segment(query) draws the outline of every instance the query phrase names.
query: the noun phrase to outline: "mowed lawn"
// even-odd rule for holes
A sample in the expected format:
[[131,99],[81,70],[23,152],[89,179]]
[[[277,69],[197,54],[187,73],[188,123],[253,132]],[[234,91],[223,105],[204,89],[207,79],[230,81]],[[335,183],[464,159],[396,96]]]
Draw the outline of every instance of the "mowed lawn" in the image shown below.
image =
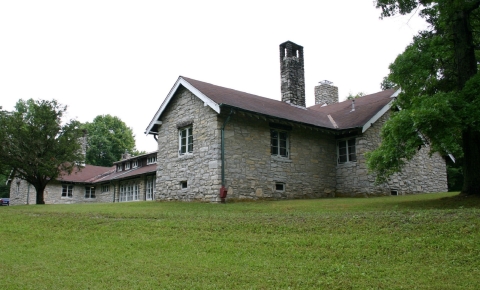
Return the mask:
[[106,204],[91,204],[0,207],[0,289],[480,289],[480,198],[456,198],[457,193],[436,194],[373,198],[347,198],[214,204],[173,202],[141,202]]

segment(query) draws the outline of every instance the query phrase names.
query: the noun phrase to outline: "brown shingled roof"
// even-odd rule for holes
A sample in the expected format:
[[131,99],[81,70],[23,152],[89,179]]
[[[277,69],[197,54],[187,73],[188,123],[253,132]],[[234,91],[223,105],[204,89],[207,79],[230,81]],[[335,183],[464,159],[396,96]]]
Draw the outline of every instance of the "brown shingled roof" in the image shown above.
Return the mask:
[[[220,112],[220,108],[227,106],[237,108],[242,110],[277,118],[336,131],[347,129],[362,127],[378,113],[383,111],[392,99],[392,97],[396,91],[392,89],[355,99],[355,112],[351,107],[352,101],[348,100],[343,102],[322,107],[319,105],[312,106],[308,108],[303,108],[280,101],[267,98],[219,86],[189,78],[180,76],[176,83],[147,128],[146,134],[155,133],[158,125],[156,121],[160,119],[162,113],[168,103],[173,96],[179,84],[188,87],[195,91],[198,90],[197,97],[202,99],[212,107],[215,111]],[[335,122],[337,127],[330,121],[329,115]]]
[[184,77],[181,77],[213,101],[220,105],[226,105],[252,112],[288,120],[320,127],[333,129],[334,128],[326,115],[317,113],[313,111],[291,105],[284,102],[263,97],[207,83]]
[[387,90],[355,99],[355,111],[352,111],[352,100],[348,100],[338,103],[331,104],[327,106],[315,105],[308,108],[309,110],[313,110],[325,115],[330,115],[336,123],[340,129],[354,128],[363,126],[378,112],[392,100],[391,96],[395,93],[395,88]]
[[87,164],[80,169],[75,169],[69,176],[65,173],[57,178],[57,180],[62,181],[69,182],[90,183],[95,181],[95,179],[110,173],[113,173],[115,169],[114,167],[106,167],[90,165]]

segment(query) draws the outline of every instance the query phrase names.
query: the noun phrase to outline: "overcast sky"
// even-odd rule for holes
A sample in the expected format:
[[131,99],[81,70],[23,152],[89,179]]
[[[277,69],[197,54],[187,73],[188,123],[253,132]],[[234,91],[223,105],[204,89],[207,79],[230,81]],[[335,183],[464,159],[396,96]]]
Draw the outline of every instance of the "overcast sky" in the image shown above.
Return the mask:
[[18,99],[55,99],[68,106],[68,116],[83,122],[92,121],[96,115],[108,114],[120,117],[135,133],[138,150],[152,151],[157,149],[153,136],[144,136],[144,131],[179,75],[274,99],[280,100],[280,79],[279,44],[289,40],[304,46],[307,107],[314,104],[314,86],[326,79],[338,86],[341,101],[350,93],[364,92],[368,94],[379,91],[381,81],[388,73],[388,66],[410,42],[419,29],[425,27],[417,16],[404,16],[381,20],[372,0],[312,1],[278,1],[247,0],[237,1],[161,1],[125,1],[117,0],[47,1],[0,0],[0,106],[11,111]]

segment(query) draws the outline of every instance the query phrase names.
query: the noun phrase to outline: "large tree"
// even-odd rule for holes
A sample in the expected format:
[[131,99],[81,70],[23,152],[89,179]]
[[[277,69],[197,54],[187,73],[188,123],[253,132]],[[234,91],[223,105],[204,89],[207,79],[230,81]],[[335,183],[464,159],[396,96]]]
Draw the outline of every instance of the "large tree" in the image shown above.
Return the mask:
[[115,116],[107,115],[99,115],[90,123],[86,123],[84,127],[88,131],[87,152],[86,163],[101,166],[112,166],[114,162],[119,160],[124,152],[132,155],[136,155],[135,145],[135,141],[132,129],[128,127],[121,119]]
[[445,155],[450,154],[463,161],[464,179],[462,193],[480,195],[480,120],[480,78],[477,72],[478,63],[476,54],[479,47],[480,17],[480,0],[447,0],[443,1],[413,0],[378,0],[375,5],[382,10],[382,17],[388,17],[397,14],[406,14],[416,10],[430,25],[429,30],[420,32],[406,49],[390,66],[390,73],[386,82],[397,84],[402,90],[394,105],[395,111],[382,129],[382,145],[368,156],[368,167],[377,173],[378,181],[384,181],[391,174],[400,170],[407,160],[411,159],[420,147],[427,145],[431,152],[439,152]]
[[32,184],[36,190],[36,204],[44,204],[44,189],[49,182],[57,178],[60,174],[71,173],[73,169],[84,162],[84,157],[79,140],[83,135],[79,121],[71,120],[64,123],[63,117],[67,107],[60,104],[56,101],[38,100],[30,99],[26,101],[19,99],[13,112],[1,111],[0,116],[0,164],[14,170],[15,176]]

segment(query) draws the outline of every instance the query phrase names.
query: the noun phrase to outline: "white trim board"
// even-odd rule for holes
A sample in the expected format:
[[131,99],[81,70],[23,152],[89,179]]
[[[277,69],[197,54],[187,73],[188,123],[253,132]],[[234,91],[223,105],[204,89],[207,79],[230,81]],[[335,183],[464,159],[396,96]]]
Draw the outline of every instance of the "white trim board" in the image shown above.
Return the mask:
[[401,93],[401,89],[399,89],[389,97],[393,99],[388,103],[379,111],[369,120],[366,122],[362,128],[362,133],[364,133],[367,129],[371,127],[373,123],[374,123],[390,109],[395,97],[396,97]]
[[177,80],[162,104],[152,120],[149,124],[145,132],[146,135],[156,132],[151,132],[151,130],[155,124],[162,123],[158,120],[176,92],[181,84],[182,85],[197,97],[204,102],[204,105],[209,107],[219,114],[220,114],[220,106],[197,89],[180,76]]

